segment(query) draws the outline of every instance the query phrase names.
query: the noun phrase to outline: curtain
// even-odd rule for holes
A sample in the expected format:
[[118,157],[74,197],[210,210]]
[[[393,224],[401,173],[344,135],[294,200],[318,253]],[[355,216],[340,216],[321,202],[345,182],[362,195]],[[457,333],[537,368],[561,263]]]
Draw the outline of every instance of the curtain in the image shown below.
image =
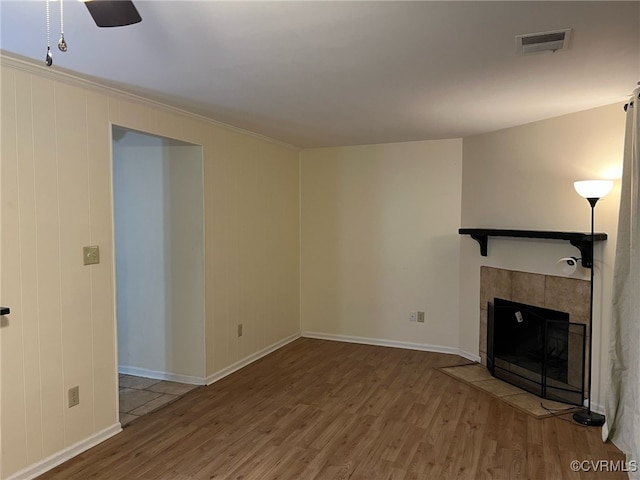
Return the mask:
[[639,101],[640,89],[638,87],[626,108],[627,114],[621,195],[618,226],[613,287],[610,357],[610,387],[605,403],[606,422],[602,431],[604,441],[609,438],[622,450],[626,453],[628,462],[635,461],[639,469],[629,473],[630,479],[640,480],[640,192],[640,140]]

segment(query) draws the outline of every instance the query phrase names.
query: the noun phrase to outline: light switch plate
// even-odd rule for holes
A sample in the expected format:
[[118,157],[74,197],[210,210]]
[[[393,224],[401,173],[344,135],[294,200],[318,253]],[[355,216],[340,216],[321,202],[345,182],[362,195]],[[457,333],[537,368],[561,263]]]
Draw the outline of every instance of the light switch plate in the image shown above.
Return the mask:
[[95,245],[93,246],[87,246],[83,247],[83,257],[84,265],[100,264],[99,246]]

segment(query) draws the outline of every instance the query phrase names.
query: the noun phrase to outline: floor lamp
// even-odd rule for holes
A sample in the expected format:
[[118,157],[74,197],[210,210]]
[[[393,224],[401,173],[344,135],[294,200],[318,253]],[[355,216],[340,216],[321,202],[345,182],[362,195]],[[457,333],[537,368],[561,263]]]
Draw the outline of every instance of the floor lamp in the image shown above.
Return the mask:
[[587,426],[602,426],[606,418],[602,415],[591,411],[591,390],[592,370],[593,364],[592,357],[593,335],[593,307],[594,259],[594,216],[595,206],[599,199],[609,193],[613,185],[613,181],[607,180],[588,180],[574,182],[574,187],[578,194],[586,199],[589,203],[591,207],[591,236],[590,249],[591,253],[590,274],[590,304],[588,357],[589,359],[589,370],[587,382],[587,402],[586,411],[581,411],[574,414],[572,419],[581,424]]

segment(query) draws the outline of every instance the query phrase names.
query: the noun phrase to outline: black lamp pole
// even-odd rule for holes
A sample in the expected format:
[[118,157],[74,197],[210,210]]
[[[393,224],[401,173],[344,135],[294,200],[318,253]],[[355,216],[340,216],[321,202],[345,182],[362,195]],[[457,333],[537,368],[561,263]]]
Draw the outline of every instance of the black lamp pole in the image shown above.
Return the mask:
[[594,216],[595,206],[599,198],[586,198],[591,206],[591,244],[590,249],[591,253],[590,276],[590,306],[589,329],[589,348],[588,352],[589,364],[589,371],[587,381],[587,410],[574,413],[573,418],[576,422],[586,426],[601,426],[605,423],[605,419],[604,415],[592,412],[590,407],[591,401],[591,391],[592,369],[593,364],[592,359],[593,329],[593,319],[594,275]]

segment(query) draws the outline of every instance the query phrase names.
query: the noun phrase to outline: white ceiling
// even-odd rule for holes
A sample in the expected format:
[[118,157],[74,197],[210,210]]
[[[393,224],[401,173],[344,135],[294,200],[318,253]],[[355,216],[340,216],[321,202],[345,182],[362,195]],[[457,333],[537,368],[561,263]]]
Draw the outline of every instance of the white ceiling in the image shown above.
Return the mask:
[[[640,1],[501,2],[299,1],[280,2],[264,1],[134,1],[144,21],[137,25],[107,29],[97,28],[83,4],[74,0],[64,0],[65,36],[70,49],[66,54],[54,49],[54,69],[68,70],[123,86],[127,89],[299,147],[335,146],[463,137],[626,100],[640,79]],[[46,54],[45,1],[1,1],[1,50],[43,62]],[[515,54],[515,35],[572,27],[573,33],[568,51],[521,56]],[[52,44],[56,45],[60,31],[60,2],[51,2]]]

